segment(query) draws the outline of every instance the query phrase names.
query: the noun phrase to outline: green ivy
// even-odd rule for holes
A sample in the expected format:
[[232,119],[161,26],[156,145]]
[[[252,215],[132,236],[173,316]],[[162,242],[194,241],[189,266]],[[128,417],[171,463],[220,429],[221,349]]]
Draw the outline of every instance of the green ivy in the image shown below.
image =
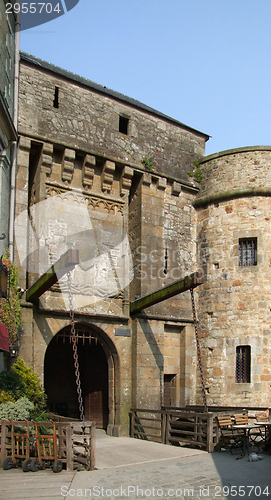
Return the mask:
[[1,298],[0,301],[0,321],[6,326],[9,336],[10,344],[18,345],[19,339],[18,331],[21,324],[21,304],[20,297],[18,292],[19,288],[19,281],[18,270],[17,266],[10,262],[9,258],[9,254],[8,249],[4,255],[3,262],[7,267],[9,274],[9,299]]

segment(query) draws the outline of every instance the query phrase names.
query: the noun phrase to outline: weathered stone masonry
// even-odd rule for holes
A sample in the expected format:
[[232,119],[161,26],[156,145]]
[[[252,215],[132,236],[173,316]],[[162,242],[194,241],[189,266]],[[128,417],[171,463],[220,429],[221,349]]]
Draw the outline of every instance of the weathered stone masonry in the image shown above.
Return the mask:
[[[16,215],[39,203],[60,195],[74,201],[78,189],[82,193],[92,222],[102,231],[106,224],[127,231],[133,256],[134,278],[131,284],[119,293],[90,303],[76,310],[75,317],[79,329],[86,331],[103,347],[108,366],[108,431],[112,433],[126,433],[128,429],[128,414],[131,406],[160,407],[164,397],[164,384],[167,376],[171,381],[170,396],[172,404],[177,405],[195,402],[196,386],[196,361],[189,292],[151,308],[132,318],[129,313],[130,300],[163,286],[196,269],[195,253],[196,213],[191,203],[199,188],[187,173],[195,159],[203,155],[207,136],[154,111],[137,102],[24,54],[21,61],[20,79],[19,148]],[[64,385],[65,379],[52,363],[53,357],[51,347],[54,338],[62,338],[70,324],[69,314],[63,306],[63,296],[69,292],[65,281],[61,285],[62,296],[58,284],[46,292],[34,306],[24,303],[21,353],[28,364],[33,366],[47,385],[52,410],[66,405],[70,414],[76,412],[74,400],[64,387],[54,392],[48,381],[50,369]],[[43,254],[32,251],[28,259],[27,271],[20,267],[21,286],[26,289],[36,280],[46,262]],[[67,231],[63,224],[56,227],[53,214],[45,214],[49,229],[45,236],[48,246],[48,266],[58,240],[56,234]],[[29,229],[19,225],[20,243],[26,253],[35,248],[30,219]],[[73,282],[74,297],[91,296],[91,289],[82,291],[79,282]],[[70,380],[69,361],[61,361],[61,351],[57,351],[62,369],[67,371],[66,379]],[[127,134],[119,131],[119,116],[127,119]],[[143,157],[154,158],[153,168],[147,169],[142,162]],[[86,376],[82,372],[83,386],[87,385]],[[85,394],[85,404],[89,405],[89,395]],[[91,408],[88,417],[92,419]]]
[[[209,404],[229,404],[267,405],[270,398],[270,364],[271,360],[270,331],[271,310],[270,295],[271,272],[270,267],[270,220],[271,198],[270,181],[271,147],[255,147],[229,151],[207,157],[201,163],[203,178],[200,191],[194,205],[197,209],[198,263],[204,270],[206,282],[199,290],[199,319],[204,365],[204,372],[209,394],[208,398]],[[236,359],[236,346],[251,346],[251,383],[237,383],[235,379]],[[257,238],[257,266],[240,266],[238,259],[239,239]]]
[[[270,395],[270,197],[270,171],[271,147],[246,148],[224,152],[204,158],[206,136],[129,98],[24,54],[21,61],[20,80],[19,146],[16,215],[33,210],[40,203],[61,197],[73,203],[83,203],[105,249],[116,247],[118,234],[128,234],[133,261],[134,278],[129,286],[108,295],[102,292],[111,279],[92,248],[88,250],[96,263],[100,298],[94,299],[92,277],[83,286],[79,267],[73,275],[72,288],[76,302],[75,315],[78,331],[89,340],[89,347],[79,341],[84,399],[88,418],[94,418],[112,434],[127,433],[129,408],[134,407],[158,408],[167,401],[174,406],[203,402],[198,380],[196,353],[189,291],[130,317],[130,301],[162,287],[198,269],[204,273],[205,282],[196,292],[200,337],[208,404],[266,405]],[[77,415],[73,383],[72,363],[67,347],[61,349],[61,342],[69,335],[70,316],[63,302],[68,293],[67,281],[62,279],[41,297],[35,306],[24,302],[21,353],[29,365],[33,366],[45,383],[51,409],[64,411],[73,416]],[[63,243],[67,244],[69,227],[48,211],[43,217],[47,228],[42,236],[49,251],[36,250],[32,222],[17,224],[20,249],[28,259],[26,271],[19,261],[21,285],[26,290],[51,263]],[[249,383],[236,382],[236,348],[249,345],[251,370]],[[257,241],[257,265],[239,266],[239,240],[248,238]],[[204,181],[199,185],[188,174],[195,159],[199,159]],[[71,216],[70,224],[84,232],[84,220],[74,221]],[[92,363],[97,372],[90,373]]]

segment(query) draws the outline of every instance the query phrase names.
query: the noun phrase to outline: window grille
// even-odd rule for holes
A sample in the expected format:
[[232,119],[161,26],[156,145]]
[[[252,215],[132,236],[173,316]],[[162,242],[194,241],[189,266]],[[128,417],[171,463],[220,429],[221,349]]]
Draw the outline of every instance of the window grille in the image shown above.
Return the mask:
[[253,266],[257,265],[257,238],[249,238],[245,239],[239,239],[239,266]]
[[244,346],[237,346],[236,349],[236,382],[239,383],[250,383],[251,363],[251,346],[247,345],[242,345]]

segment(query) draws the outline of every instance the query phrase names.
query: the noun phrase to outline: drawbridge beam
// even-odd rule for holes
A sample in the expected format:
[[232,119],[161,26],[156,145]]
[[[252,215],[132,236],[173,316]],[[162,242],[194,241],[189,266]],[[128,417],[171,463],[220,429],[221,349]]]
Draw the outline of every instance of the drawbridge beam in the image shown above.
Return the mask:
[[152,293],[146,295],[131,302],[130,310],[131,314],[135,314],[146,308],[163,301],[185,291],[195,288],[199,285],[203,283],[203,278],[202,274],[196,272],[172,283]]
[[26,301],[30,302],[34,302],[46,291],[54,284],[63,276],[69,271],[71,271],[79,262],[79,250],[69,249],[57,260],[55,264],[48,269],[37,281],[30,286],[26,293]]

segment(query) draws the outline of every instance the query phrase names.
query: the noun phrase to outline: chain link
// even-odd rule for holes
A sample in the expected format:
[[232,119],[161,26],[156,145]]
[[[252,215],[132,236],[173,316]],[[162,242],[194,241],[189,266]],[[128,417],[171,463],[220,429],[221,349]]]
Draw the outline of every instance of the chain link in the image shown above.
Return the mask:
[[191,299],[193,315],[194,324],[196,341],[197,352],[198,364],[200,372],[201,382],[203,397],[205,411],[208,412],[207,401],[206,395],[206,391],[203,374],[202,365],[201,355],[199,339],[198,332],[198,327],[196,313],[195,305],[193,288],[190,288]]
[[71,281],[71,275],[69,270],[67,273],[68,282],[69,296],[70,309],[71,327],[71,336],[73,352],[74,363],[76,383],[78,399],[79,410],[80,416],[80,420],[84,420],[84,409],[82,395],[80,377],[79,365],[77,347],[77,343],[75,327],[74,319],[73,302],[72,298]]

